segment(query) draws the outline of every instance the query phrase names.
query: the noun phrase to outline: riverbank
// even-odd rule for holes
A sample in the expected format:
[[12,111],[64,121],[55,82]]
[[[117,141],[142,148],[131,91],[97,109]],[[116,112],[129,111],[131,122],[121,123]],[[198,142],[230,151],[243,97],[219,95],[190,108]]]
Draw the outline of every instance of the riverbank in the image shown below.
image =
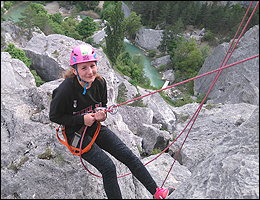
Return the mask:
[[[21,1],[21,2],[13,6],[3,14],[6,14],[11,11],[15,8],[16,8],[22,5],[23,4],[31,2],[29,1]],[[2,4],[2,0],[1,3],[1,7],[3,7]]]
[[[58,1],[52,1],[54,2],[46,3],[46,6],[43,7],[47,10],[48,15],[49,14],[61,13],[62,16],[65,17],[72,15],[70,14],[70,10],[65,9],[67,8],[61,7],[60,9]],[[95,19],[99,19],[101,17],[98,14],[91,10],[87,10],[89,11],[82,11],[77,14],[84,15],[85,15]],[[99,5],[97,6],[100,7],[102,10],[103,6],[104,1],[100,1]]]

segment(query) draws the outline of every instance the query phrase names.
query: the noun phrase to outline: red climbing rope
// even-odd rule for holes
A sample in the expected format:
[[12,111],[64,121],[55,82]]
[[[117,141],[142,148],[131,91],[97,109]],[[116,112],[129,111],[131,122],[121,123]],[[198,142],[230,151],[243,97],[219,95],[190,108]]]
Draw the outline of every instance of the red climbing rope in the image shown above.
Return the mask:
[[[194,124],[201,109],[203,104],[210,92],[220,75],[223,70],[222,64],[224,63],[224,61],[228,54],[230,49],[231,48],[240,29],[249,10],[253,2],[254,1],[252,1],[249,6],[247,11],[238,29],[226,55],[222,63],[220,67],[221,70],[219,71],[218,72],[213,81],[207,93],[204,98],[199,107],[194,114],[191,119],[188,123],[184,130],[183,129],[182,134],[186,128],[189,124],[193,118],[195,116],[194,120],[179,150],[173,163],[163,183],[162,184],[162,188],[164,184],[179,154],[190,132],[193,125]],[[225,65],[226,65],[236,46],[238,42],[242,36],[247,26],[253,15],[255,11],[258,6],[259,2],[258,2],[255,7],[255,8],[252,13],[240,35],[229,56],[225,63]],[[259,57],[259,54],[258,55]]]
[[[118,107],[120,106],[131,102],[145,97],[156,93],[176,86],[204,76],[208,75],[212,73],[217,72],[217,73],[206,95],[196,111],[190,120],[181,133],[177,136],[173,142],[169,145],[158,155],[153,159],[146,163],[145,166],[147,165],[156,159],[170,147],[182,134],[188,126],[194,117],[194,120],[183,142],[169,171],[161,187],[163,187],[164,184],[176,160],[188,136],[190,132],[192,127],[195,122],[200,111],[206,99],[210,92],[220,75],[223,70],[229,67],[242,63],[251,59],[259,57],[259,54],[225,66],[226,65],[236,46],[238,42],[242,36],[245,30],[255,11],[258,6],[259,2],[256,4],[255,8],[252,13],[239,37],[232,50],[223,67],[222,66],[227,56],[229,51],[232,46],[239,31],[252,4],[254,2],[252,1],[239,27],[231,44],[219,69],[214,70],[195,77],[178,83],[172,85],[167,87],[150,93],[136,98],[122,103],[117,105],[110,106],[105,112],[110,112],[111,114],[114,112],[114,108]],[[94,176],[102,178],[102,176],[97,175],[88,170],[85,166],[81,158],[81,151],[83,139],[87,128],[87,125],[83,133],[80,145],[80,149],[79,153],[82,164],[87,171]],[[131,172],[117,177],[118,178],[131,174]]]

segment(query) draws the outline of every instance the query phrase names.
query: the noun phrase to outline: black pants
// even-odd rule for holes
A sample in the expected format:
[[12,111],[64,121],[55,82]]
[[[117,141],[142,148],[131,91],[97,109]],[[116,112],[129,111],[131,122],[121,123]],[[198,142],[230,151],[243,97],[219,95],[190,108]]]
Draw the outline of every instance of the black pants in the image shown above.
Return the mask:
[[[102,125],[98,136],[89,151],[83,154],[82,153],[82,158],[95,167],[102,175],[103,179],[103,183],[106,194],[109,199],[118,199],[122,198],[120,190],[117,179],[116,168],[113,162],[109,156],[102,150],[106,151],[112,155],[118,160],[123,163],[129,168],[132,173],[147,189],[153,196],[156,191],[157,186],[155,182],[143,164],[135,154],[110,130],[105,126]],[[89,144],[92,139],[94,132],[90,133],[89,134],[87,130],[83,141],[82,148],[83,149]],[[80,143],[79,141],[78,148],[79,148]]]

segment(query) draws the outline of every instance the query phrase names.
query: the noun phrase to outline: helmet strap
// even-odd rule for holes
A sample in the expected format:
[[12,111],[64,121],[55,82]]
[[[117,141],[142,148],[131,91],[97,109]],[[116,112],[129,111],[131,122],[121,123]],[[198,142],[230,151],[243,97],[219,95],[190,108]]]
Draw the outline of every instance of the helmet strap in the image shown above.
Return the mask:
[[77,67],[75,63],[75,68],[77,73],[78,79],[79,77],[79,80],[86,83],[84,89],[83,93],[81,94],[85,95],[86,93],[86,88],[88,84],[89,83],[81,79],[77,70]]

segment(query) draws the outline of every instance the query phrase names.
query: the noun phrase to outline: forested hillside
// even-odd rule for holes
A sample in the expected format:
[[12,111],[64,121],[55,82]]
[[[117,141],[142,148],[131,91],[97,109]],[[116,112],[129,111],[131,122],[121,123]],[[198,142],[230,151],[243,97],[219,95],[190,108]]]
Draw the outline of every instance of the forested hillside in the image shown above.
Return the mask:
[[[200,29],[204,28],[211,31],[212,33],[221,37],[233,37],[243,18],[245,14],[248,7],[242,7],[240,3],[230,6],[229,0],[224,7],[220,1],[214,1],[210,3],[207,1],[202,4],[201,1],[134,1],[132,7],[134,11],[142,16],[141,19],[143,25],[149,27],[153,29],[160,23],[162,29],[168,26],[174,26],[180,19],[183,25],[181,28],[184,29],[189,25],[193,25]],[[246,31],[255,25],[259,23],[259,8],[257,8],[256,12],[253,16],[246,30]],[[252,13],[254,6],[252,6],[249,11],[249,13]],[[245,20],[247,21],[250,15],[248,15]]]

